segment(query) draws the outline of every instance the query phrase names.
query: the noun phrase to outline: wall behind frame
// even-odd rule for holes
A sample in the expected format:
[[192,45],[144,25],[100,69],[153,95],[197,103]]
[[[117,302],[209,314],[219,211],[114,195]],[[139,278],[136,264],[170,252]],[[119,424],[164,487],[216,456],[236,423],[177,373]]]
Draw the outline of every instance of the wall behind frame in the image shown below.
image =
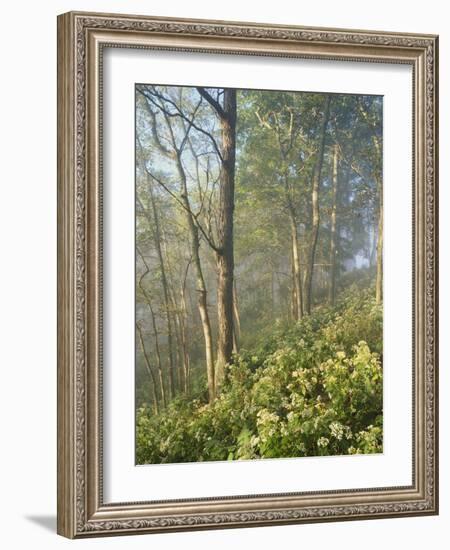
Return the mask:
[[[65,11],[80,10],[322,26],[440,34],[440,58],[446,60],[450,55],[450,37],[444,3],[435,0],[394,4],[388,0],[379,0],[363,9],[357,0],[318,0],[312,3],[293,3],[288,0],[260,3],[255,11],[253,3],[234,0],[218,3],[202,0],[172,0],[166,3],[145,3],[134,0],[49,0],[44,3],[19,0],[4,5],[2,11],[2,79],[0,108],[2,196],[0,202],[1,268],[0,273],[0,356],[1,374],[0,416],[2,423],[0,465],[2,536],[5,548],[28,547],[49,550],[62,548],[69,544],[92,548],[139,548],[178,549],[181,545],[187,550],[242,548],[272,549],[281,546],[327,548],[353,550],[363,547],[367,550],[388,547],[400,539],[405,549],[444,548],[443,542],[450,532],[450,476],[446,466],[450,461],[450,400],[446,396],[450,383],[450,349],[444,336],[450,329],[450,291],[446,281],[450,281],[450,217],[445,210],[450,204],[450,166],[443,155],[440,169],[441,239],[441,355],[440,359],[441,513],[439,517],[337,523],[115,538],[71,542],[55,535],[56,521],[56,15]],[[440,71],[440,120],[450,119],[450,80],[447,71]],[[450,127],[441,122],[440,151],[450,149]]]

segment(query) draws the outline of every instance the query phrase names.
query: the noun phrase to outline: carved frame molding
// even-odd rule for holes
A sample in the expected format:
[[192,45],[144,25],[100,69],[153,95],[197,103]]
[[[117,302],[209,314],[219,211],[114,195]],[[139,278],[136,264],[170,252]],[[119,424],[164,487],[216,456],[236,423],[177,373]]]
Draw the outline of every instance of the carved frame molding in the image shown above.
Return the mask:
[[[216,528],[432,514],[438,513],[437,368],[437,229],[437,118],[438,40],[436,36],[282,26],[70,12],[58,17],[58,533],[71,538],[98,535],[208,528]],[[413,65],[414,107],[414,217],[413,221],[414,307],[414,465],[413,486],[309,493],[137,503],[102,504],[101,368],[101,301],[102,279],[101,256],[101,102],[102,50],[105,46],[261,55],[353,60],[372,62],[407,63]]]

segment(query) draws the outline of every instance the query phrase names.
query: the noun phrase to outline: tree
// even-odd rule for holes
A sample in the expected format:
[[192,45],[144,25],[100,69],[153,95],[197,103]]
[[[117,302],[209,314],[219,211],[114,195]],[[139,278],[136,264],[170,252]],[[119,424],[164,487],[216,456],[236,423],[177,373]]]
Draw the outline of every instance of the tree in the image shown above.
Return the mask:
[[304,281],[304,307],[307,314],[311,314],[312,296],[312,283],[317,244],[319,232],[320,216],[319,197],[325,146],[326,133],[329,120],[330,112],[331,95],[327,95],[324,100],[322,119],[318,137],[319,143],[314,171],[311,188],[311,211],[312,223],[309,238],[308,253]]
[[280,177],[282,181],[285,205],[289,221],[291,237],[292,281],[292,313],[295,320],[301,319],[303,315],[303,300],[300,252],[298,233],[298,215],[295,194],[295,184],[293,184],[291,175],[292,169],[293,157],[297,152],[299,134],[301,130],[300,117],[295,111],[291,97],[286,95],[286,102],[280,102],[269,112],[263,115],[256,109],[256,115],[261,125],[275,134],[280,158]]
[[[377,246],[376,251],[377,263],[376,286],[376,303],[380,304],[382,300],[383,263],[383,194],[381,170],[378,166],[375,169],[375,177],[379,199],[378,210],[379,208],[378,219]],[[382,156],[380,140],[378,136],[374,135],[373,140],[379,162],[381,162]]]
[[[295,320],[301,319],[304,313],[304,307],[302,263],[302,255],[299,234],[299,225],[305,225],[304,215],[305,203],[304,197],[306,184],[311,166],[311,160],[315,152],[315,145],[308,138],[315,121],[311,114],[317,107],[318,94],[298,94],[290,92],[253,92],[253,100],[255,113],[263,134],[268,132],[272,135],[273,141],[271,154],[277,159],[274,176],[275,181],[279,184],[277,199],[286,215],[289,225],[290,240],[291,244],[289,254],[291,260],[292,286],[292,315]],[[260,147],[260,141],[256,141],[256,147]],[[263,156],[263,162],[267,163],[267,159]]]
[[[144,282],[146,275],[150,273],[149,267],[143,255],[138,246],[137,245],[136,250],[142,261],[145,267],[145,270],[139,278],[139,288],[149,309],[151,320],[155,345],[155,349],[159,384],[162,403],[164,408],[167,406],[166,392],[165,388],[160,348],[159,337],[155,313],[150,296],[146,289]],[[144,339],[142,333],[141,326],[137,322],[137,330],[139,331],[139,335],[142,352],[148,369],[150,368],[148,357],[146,355]],[[157,394],[155,389],[154,397],[157,401]],[[153,379],[155,387],[157,386]]]
[[376,183],[378,199],[378,215],[377,236],[376,259],[377,266],[376,283],[376,301],[379,305],[382,300],[382,289],[383,249],[383,197],[382,174],[382,133],[380,112],[377,103],[372,102],[367,100],[367,98],[362,97],[358,103],[360,113],[365,122],[370,133],[371,139],[373,160],[372,165],[372,176]]
[[155,198],[151,179],[147,177],[148,196],[150,200],[151,212],[140,202],[139,204],[141,211],[148,220],[152,228],[153,241],[158,256],[161,278],[166,316],[168,343],[169,382],[169,396],[172,397],[176,394],[175,381],[175,371],[173,353],[173,332],[170,301],[169,296],[169,289],[164,256],[162,250],[162,234],[160,225],[159,212]]
[[221,135],[220,158],[221,162],[220,177],[219,203],[218,207],[219,213],[216,251],[218,275],[217,298],[218,328],[217,357],[215,376],[215,386],[217,392],[223,382],[225,366],[231,362],[233,347],[233,313],[234,242],[233,236],[234,198],[235,175],[236,133],[237,104],[236,99],[236,90],[228,88],[223,90],[223,105],[204,88],[196,88],[201,96],[206,99],[213,108],[220,120]]
[[328,300],[330,305],[334,306],[336,297],[336,278],[337,256],[337,242],[338,238],[337,217],[338,185],[338,167],[339,147],[336,142],[333,147],[332,163],[332,199],[330,227],[330,278]]
[[142,332],[142,329],[139,323],[136,323],[136,328],[139,335],[139,339],[142,352],[145,362],[146,368],[152,382],[151,389],[152,387],[153,402],[154,406],[155,414],[159,414],[159,408],[157,392],[156,388],[157,386],[156,378],[146,349]]
[[[207,291],[200,256],[200,248],[199,223],[190,202],[186,174],[183,163],[183,153],[188,141],[189,134],[193,125],[193,119],[200,104],[194,109],[193,118],[188,120],[187,127],[183,126],[184,134],[178,144],[175,130],[171,121],[173,115],[164,104],[168,102],[160,93],[146,87],[143,91],[139,88],[144,97],[145,105],[151,120],[152,141],[162,155],[174,164],[179,178],[179,197],[173,195],[167,184],[150,171],[146,164],[146,171],[164,189],[181,205],[185,214],[190,237],[192,260],[196,274],[198,297],[198,307],[201,319],[205,346],[206,369],[207,373],[209,397],[210,401],[214,400],[216,391],[215,384],[212,332],[207,303]],[[159,126],[156,114],[153,110],[152,106],[160,110],[168,135],[167,140],[170,144],[170,149],[164,144],[159,134]]]

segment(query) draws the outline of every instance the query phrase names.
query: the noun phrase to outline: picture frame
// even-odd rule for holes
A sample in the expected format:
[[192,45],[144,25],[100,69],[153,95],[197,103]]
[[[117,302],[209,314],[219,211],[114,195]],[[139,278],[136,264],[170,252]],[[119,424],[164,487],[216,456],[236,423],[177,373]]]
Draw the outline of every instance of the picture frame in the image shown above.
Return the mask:
[[[58,496],[57,533],[70,538],[176,531],[429,515],[438,514],[438,162],[438,37],[432,35],[317,28],[249,23],[163,18],[140,16],[71,12],[58,16]],[[411,194],[404,201],[411,203],[412,298],[410,356],[412,367],[410,392],[412,396],[411,433],[411,483],[404,485],[341,487],[316,490],[255,491],[251,494],[216,495],[203,497],[180,496],[154,499],[150,488],[147,498],[105,502],[104,495],[108,479],[104,477],[105,438],[103,326],[104,322],[104,235],[103,212],[105,160],[102,149],[105,137],[103,126],[104,53],[107,49],[140,51],[151,57],[152,52],[195,53],[199,56],[230,55],[277,60],[288,59],[410,67],[412,77],[411,142]]]

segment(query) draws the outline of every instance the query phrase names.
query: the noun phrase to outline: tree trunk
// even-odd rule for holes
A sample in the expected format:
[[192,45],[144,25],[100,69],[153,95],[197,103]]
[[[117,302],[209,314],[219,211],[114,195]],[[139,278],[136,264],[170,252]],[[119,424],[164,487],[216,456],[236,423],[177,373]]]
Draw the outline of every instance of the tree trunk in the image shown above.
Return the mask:
[[233,287],[233,311],[234,315],[233,332],[233,352],[238,354],[239,349],[240,333],[241,329],[240,328],[240,319],[238,303],[236,284],[236,280],[234,280]]
[[376,250],[377,260],[376,283],[376,304],[381,304],[383,296],[382,288],[383,284],[383,204],[382,189],[379,185],[380,191],[379,207],[378,228],[377,251]]
[[166,312],[166,317],[168,337],[168,352],[169,374],[169,397],[173,397],[175,394],[175,379],[173,353],[173,337],[172,324],[170,310],[170,302],[168,284],[165,266],[165,263],[162,251],[161,242],[162,237],[159,220],[159,215],[153,191],[152,183],[149,178],[149,193],[151,201],[153,216],[155,230],[154,235],[155,246],[160,264],[161,274],[161,281],[163,288],[164,301]]
[[208,309],[207,308],[207,291],[200,258],[200,245],[199,230],[197,226],[192,212],[188,195],[186,176],[179,153],[177,159],[177,169],[181,180],[182,188],[181,198],[183,202],[189,231],[191,244],[192,260],[195,269],[198,297],[198,307],[201,320],[203,334],[205,345],[205,353],[209,401],[214,401],[216,393],[215,390],[215,376],[212,333]]
[[378,221],[377,223],[372,225],[371,230],[371,241],[370,245],[369,264],[370,267],[374,266],[376,261],[377,238],[377,231]]
[[291,268],[291,276],[290,295],[291,299],[290,300],[290,318],[295,321],[298,320],[297,315],[297,300],[296,293],[295,274],[292,239],[291,240],[290,252]]
[[276,303],[275,294],[275,281],[274,266],[272,262],[271,261],[270,280],[270,285],[271,307],[271,316],[273,320],[276,316],[275,313],[276,306],[275,301]]
[[[166,268],[168,287],[170,308],[171,322],[173,333],[173,341],[174,347],[173,351],[175,386],[179,392],[183,386],[182,373],[182,363],[181,340],[179,315],[178,306],[173,288],[173,280],[171,274],[171,269],[169,261],[167,261]],[[164,244],[164,251],[167,259],[168,257],[166,247]]]
[[236,129],[236,89],[225,89],[223,100],[223,114],[220,118],[222,139],[221,146],[221,154],[222,158],[220,176],[218,242],[217,266],[218,270],[217,306],[218,310],[218,343],[215,379],[216,392],[223,381],[225,365],[231,362],[233,347],[233,287],[234,265],[233,234],[235,161]]
[[151,314],[153,330],[155,337],[155,347],[157,362],[157,366],[159,382],[160,390],[163,405],[164,409],[167,405],[166,393],[164,382],[161,357],[159,345],[159,337],[156,324],[156,319],[152,308],[151,310]]
[[330,238],[330,274],[328,300],[330,305],[334,307],[336,295],[336,280],[337,248],[337,210],[338,188],[338,145],[335,143],[333,151],[332,180],[332,206],[331,215]]
[[146,369],[149,375],[152,382],[152,394],[154,402],[154,406],[155,414],[159,414],[159,407],[157,391],[156,389],[157,385],[156,379],[146,350],[143,337],[142,330],[138,322],[136,326],[139,337],[141,349],[144,358]]
[[181,329],[181,325],[180,316],[178,311],[174,311],[174,315],[173,322],[175,327],[176,347],[176,366],[175,370],[177,377],[176,376],[178,390],[181,392],[185,385],[184,380],[184,371],[185,373],[184,365],[183,346],[182,342]]
[[[184,281],[180,291],[181,305],[181,313],[180,317],[181,325],[181,333],[183,353],[184,384],[184,391],[187,395],[190,390],[190,361],[188,347],[187,328],[186,330],[187,312],[185,292],[185,281]],[[186,281],[186,275],[185,278]]]
[[291,245],[292,249],[291,253],[292,257],[293,283],[293,308],[292,308],[294,319],[299,321],[303,316],[303,298],[301,280],[301,275],[300,258],[298,237],[297,222],[293,207],[289,207],[291,235]]
[[185,371],[186,373],[184,342],[183,337],[182,318],[181,308],[178,302],[175,291],[175,287],[171,271],[170,264],[168,264],[169,270],[169,289],[173,315],[173,324],[175,328],[176,346],[176,355],[177,359],[176,363],[177,381],[177,386],[180,391],[184,391],[185,385]]
[[[156,318],[154,312],[150,297],[145,289],[144,285],[140,282],[140,287],[150,311],[152,323],[153,332],[155,340],[156,362],[157,367],[160,391],[162,402],[164,409],[167,405],[167,402],[164,381],[160,348],[159,343],[159,336],[156,322]],[[148,271],[148,267],[145,260],[141,254],[142,259],[146,266]]]
[[314,265],[319,229],[320,220],[319,201],[319,195],[323,162],[325,145],[326,128],[328,124],[330,109],[331,96],[327,95],[325,102],[323,119],[320,133],[318,154],[312,182],[312,193],[311,197],[312,203],[312,224],[309,242],[308,260],[306,268],[305,279],[304,305],[305,313],[310,314],[312,303],[312,288]]
[[379,198],[378,234],[376,256],[377,261],[376,284],[376,304],[381,304],[383,297],[383,226],[384,222],[383,217],[383,195],[382,172],[382,147],[378,138],[374,135],[373,139],[379,161],[380,161],[380,168],[376,179]]

